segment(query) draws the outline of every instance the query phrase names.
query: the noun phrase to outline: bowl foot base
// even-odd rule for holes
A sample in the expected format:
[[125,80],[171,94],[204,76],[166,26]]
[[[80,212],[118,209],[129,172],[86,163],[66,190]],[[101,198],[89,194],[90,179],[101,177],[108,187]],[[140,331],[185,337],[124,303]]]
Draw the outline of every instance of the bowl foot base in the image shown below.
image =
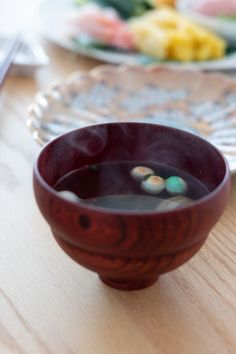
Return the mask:
[[148,287],[152,285],[157,281],[158,277],[158,276],[150,278],[144,279],[117,279],[113,278],[105,277],[99,275],[100,280],[107,285],[113,288],[123,290],[127,290],[127,291],[143,289]]

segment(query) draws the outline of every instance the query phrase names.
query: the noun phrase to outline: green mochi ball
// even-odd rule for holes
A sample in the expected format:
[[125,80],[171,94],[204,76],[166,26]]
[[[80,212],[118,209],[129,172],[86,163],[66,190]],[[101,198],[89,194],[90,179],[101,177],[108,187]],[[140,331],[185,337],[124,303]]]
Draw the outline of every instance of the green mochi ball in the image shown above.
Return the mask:
[[166,189],[170,194],[179,195],[184,194],[187,190],[187,184],[181,177],[175,176],[170,176],[166,181]]

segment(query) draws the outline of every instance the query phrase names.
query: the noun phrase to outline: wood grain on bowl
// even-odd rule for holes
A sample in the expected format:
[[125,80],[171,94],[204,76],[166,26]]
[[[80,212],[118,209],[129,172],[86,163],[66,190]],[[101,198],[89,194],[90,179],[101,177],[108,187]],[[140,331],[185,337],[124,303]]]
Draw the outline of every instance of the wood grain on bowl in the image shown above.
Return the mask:
[[[57,241],[66,253],[83,266],[98,273],[102,280],[118,288],[129,290],[144,287],[152,283],[160,274],[170,271],[183,264],[195,254],[203,244],[212,228],[218,220],[224,209],[229,191],[229,170],[223,157],[213,146],[206,141],[196,136],[186,132],[164,126],[136,123],[112,123],[92,126],[76,130],[61,136],[49,144],[42,150],[34,170],[34,187],[36,200],[42,213],[48,222]],[[209,189],[209,194],[188,206],[164,212],[153,211],[147,212],[135,212],[106,210],[83,203],[73,203],[64,199],[53,189],[57,181],[69,172],[84,166],[97,164],[101,162],[121,160],[132,161],[157,161],[180,169],[189,173],[203,183]]]

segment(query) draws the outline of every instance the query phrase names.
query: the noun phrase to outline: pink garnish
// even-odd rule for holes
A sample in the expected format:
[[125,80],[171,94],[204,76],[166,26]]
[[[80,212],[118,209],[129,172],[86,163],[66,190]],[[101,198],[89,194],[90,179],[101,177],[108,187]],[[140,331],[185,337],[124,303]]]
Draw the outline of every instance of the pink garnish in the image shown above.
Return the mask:
[[207,15],[220,16],[232,16],[236,15],[236,0],[199,0],[195,5],[195,7],[198,11]]
[[78,9],[76,13],[71,16],[69,22],[73,32],[75,36],[85,35],[90,38],[106,44],[112,45],[124,49],[133,49],[134,47],[133,38],[126,23],[125,23],[113,9],[108,8],[103,9],[95,4],[90,4],[82,7]]

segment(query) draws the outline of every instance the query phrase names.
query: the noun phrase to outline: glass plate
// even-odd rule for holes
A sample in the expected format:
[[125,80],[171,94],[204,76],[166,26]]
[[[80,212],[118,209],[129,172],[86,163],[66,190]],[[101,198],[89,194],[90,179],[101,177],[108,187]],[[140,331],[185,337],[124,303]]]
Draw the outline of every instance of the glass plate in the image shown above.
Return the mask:
[[67,20],[67,15],[76,9],[73,0],[62,0],[52,1],[44,0],[41,5],[40,12],[40,28],[43,35],[52,42],[60,46],[82,55],[114,64],[137,65],[146,65],[151,63],[155,63],[155,65],[171,65],[179,68],[186,69],[220,70],[229,70],[236,69],[236,50],[226,55],[223,59],[200,62],[182,63],[166,61],[167,62],[161,62],[142,54],[132,53],[116,50],[100,49],[93,47],[89,47],[81,42],[74,43],[69,37]]
[[59,135],[73,129],[91,124],[106,122],[138,121],[156,123],[167,125],[190,131],[206,139],[220,149],[228,161],[232,172],[236,172],[236,82],[225,75],[205,73],[196,71],[186,71],[162,67],[155,67],[151,68],[105,65],[97,67],[89,72],[76,72],[67,79],[43,92],[37,94],[34,101],[28,109],[29,116],[27,124],[35,140],[42,145]]

